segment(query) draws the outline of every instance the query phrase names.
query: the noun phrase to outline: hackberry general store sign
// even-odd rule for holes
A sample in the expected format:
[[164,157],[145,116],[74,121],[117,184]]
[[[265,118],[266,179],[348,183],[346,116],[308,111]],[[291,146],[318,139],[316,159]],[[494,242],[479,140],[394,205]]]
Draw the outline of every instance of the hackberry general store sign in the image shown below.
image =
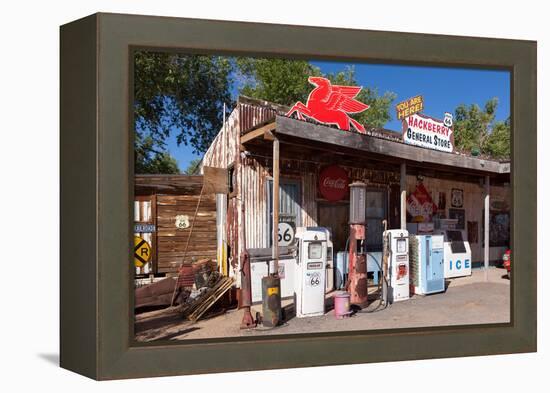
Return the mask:
[[404,143],[440,151],[449,152],[453,152],[454,146],[454,138],[452,126],[450,127],[446,125],[451,123],[433,118],[419,113],[407,117],[403,121],[403,139]]

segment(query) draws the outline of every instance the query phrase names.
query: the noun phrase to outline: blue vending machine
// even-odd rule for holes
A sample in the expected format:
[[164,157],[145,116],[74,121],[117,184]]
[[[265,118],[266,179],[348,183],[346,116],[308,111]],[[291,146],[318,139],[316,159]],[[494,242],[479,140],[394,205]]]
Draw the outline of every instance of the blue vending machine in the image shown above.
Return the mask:
[[441,292],[445,291],[444,264],[443,252],[444,244],[444,239],[443,235],[411,235],[409,243],[410,253],[409,258],[411,286],[413,284],[415,294],[419,294],[423,295]]

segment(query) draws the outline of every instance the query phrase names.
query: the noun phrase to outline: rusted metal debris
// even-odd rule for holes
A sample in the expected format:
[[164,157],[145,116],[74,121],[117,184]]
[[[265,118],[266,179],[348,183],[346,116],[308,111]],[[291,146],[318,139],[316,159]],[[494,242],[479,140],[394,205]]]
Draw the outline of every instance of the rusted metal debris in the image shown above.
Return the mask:
[[203,259],[192,264],[190,270],[188,265],[179,277],[183,284],[192,285],[191,278],[193,279],[196,290],[192,290],[189,286],[183,288],[187,290],[184,294],[185,298],[180,297],[180,311],[184,317],[192,321],[196,321],[208,311],[233,285],[234,280],[228,277],[224,277],[218,272],[216,262],[210,259]]
[[189,307],[183,309],[183,314],[190,320],[194,322],[200,318],[233,286],[233,279],[228,277],[220,277],[213,287],[206,287],[195,301],[189,305]]
[[134,307],[136,310],[155,307],[169,306],[171,301],[172,295],[176,282],[174,279],[168,278],[135,289]]
[[[153,318],[166,317],[162,314],[172,314],[177,313],[192,321],[196,321],[206,313],[233,286],[234,280],[228,277],[223,277],[217,270],[215,261],[208,259],[204,259],[191,264],[187,263],[182,265],[177,279],[169,278],[135,289],[135,309],[153,306],[171,306],[155,312]],[[174,292],[176,295],[173,302],[171,302]]]

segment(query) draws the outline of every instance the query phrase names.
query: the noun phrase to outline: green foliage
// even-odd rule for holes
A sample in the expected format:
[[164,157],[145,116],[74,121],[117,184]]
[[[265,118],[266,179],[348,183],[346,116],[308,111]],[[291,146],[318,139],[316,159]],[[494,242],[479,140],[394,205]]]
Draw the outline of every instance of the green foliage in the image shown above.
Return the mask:
[[194,158],[196,159],[191,160],[188,165],[187,167],[183,172],[183,174],[188,175],[194,175],[199,173],[200,165],[202,161],[202,159],[198,158]]
[[135,165],[134,172],[137,174],[179,174],[179,169],[177,161],[166,151],[156,149],[154,141],[151,137],[146,137],[143,139],[136,135],[136,140],[134,152],[135,156]]
[[[391,107],[393,102],[396,98],[396,94],[392,92],[386,92],[381,97],[376,88],[364,87],[356,97],[358,101],[368,104],[370,108],[360,113],[350,115],[356,120],[362,124],[377,128],[383,128],[385,124],[391,120]],[[354,86],[358,85],[355,76],[355,70],[352,66],[345,69],[345,70],[335,74],[328,74],[324,76],[330,80],[332,84]]]
[[511,134],[510,129],[510,120],[509,118],[504,122],[495,122],[492,128],[492,131],[488,137],[486,143],[485,149],[487,153],[496,158],[510,158],[510,138]]
[[183,143],[192,147],[195,152],[205,152],[222,125],[223,117],[223,102],[231,106],[232,65],[229,57],[175,54],[139,51],[135,57],[135,91],[134,110],[136,135],[136,149],[140,148],[137,144],[150,138],[154,146],[162,149],[165,145],[165,140],[173,129],[176,133],[177,144]]
[[[344,85],[357,85],[354,68],[347,68],[340,72],[333,74],[322,75],[319,68],[312,66],[308,61],[303,61],[276,59],[266,59],[238,58],[237,65],[241,75],[241,81],[242,86],[240,93],[249,97],[261,99],[288,106],[292,105],[298,101],[306,103],[307,98],[313,87],[307,80],[309,76],[323,76],[329,79],[333,84]],[[357,97],[358,100],[371,106],[368,110],[351,116],[361,123],[374,127],[383,127],[391,118],[391,105],[396,97],[395,93],[387,92],[380,96],[375,88],[363,88]]]
[[457,107],[455,111],[454,124],[454,133],[455,147],[460,150],[467,152],[477,149],[482,153],[497,158],[508,158],[510,154],[510,128],[509,119],[505,122],[495,122],[496,109],[498,105],[498,98],[491,98],[485,105],[483,111],[478,105],[474,104],[468,106],[463,104]]
[[236,64],[240,73],[241,83],[245,85],[240,89],[240,93],[246,96],[272,102],[283,105],[291,105],[300,100],[305,101],[312,87],[307,80],[309,76],[320,76],[319,68],[312,66],[308,61],[277,59],[260,59],[248,58],[238,58]]

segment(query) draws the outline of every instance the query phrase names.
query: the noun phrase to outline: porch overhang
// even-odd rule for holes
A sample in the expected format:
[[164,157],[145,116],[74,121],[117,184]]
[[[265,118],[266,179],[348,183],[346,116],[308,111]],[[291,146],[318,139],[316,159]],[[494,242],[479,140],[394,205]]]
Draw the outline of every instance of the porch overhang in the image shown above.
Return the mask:
[[491,160],[454,153],[450,153],[433,150],[406,144],[388,139],[352,132],[344,131],[331,127],[295,119],[280,115],[276,115],[273,121],[258,127],[241,136],[241,144],[245,145],[256,139],[272,139],[274,134],[284,143],[300,144],[311,147],[323,147],[340,151],[348,151],[354,154],[366,155],[371,158],[399,162],[440,167],[476,174],[493,176],[510,174],[510,163]]

